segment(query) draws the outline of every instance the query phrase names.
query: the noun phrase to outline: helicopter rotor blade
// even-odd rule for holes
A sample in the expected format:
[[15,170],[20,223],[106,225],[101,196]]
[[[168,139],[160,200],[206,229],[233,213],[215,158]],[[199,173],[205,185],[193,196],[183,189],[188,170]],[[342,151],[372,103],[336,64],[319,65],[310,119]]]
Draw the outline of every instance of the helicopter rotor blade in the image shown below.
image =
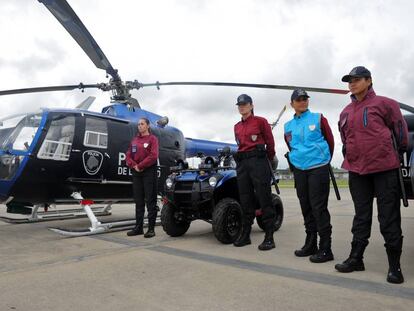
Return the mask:
[[105,70],[108,74],[112,76],[114,80],[120,80],[117,70],[113,68],[109,61],[95,40],[82,22],[67,2],[66,0],[37,0],[41,3],[44,4],[47,8],[63,26],[75,40],[93,62],[97,68]]
[[102,90],[102,84],[85,84],[79,83],[81,84],[73,85],[51,86],[46,87],[42,87],[24,88],[20,89],[4,90],[0,91],[0,96],[5,95],[21,94],[28,93],[44,92],[55,91],[65,91],[77,89],[81,89],[82,90],[86,88],[101,88]]
[[414,107],[401,103],[399,103],[399,105],[401,109],[411,113],[414,113]]
[[240,87],[255,88],[274,89],[278,89],[293,90],[299,88],[303,89],[307,91],[316,92],[328,93],[341,94],[345,94],[349,93],[349,90],[335,89],[322,88],[310,87],[294,86],[286,85],[258,84],[246,83],[220,82],[166,82],[162,83],[158,81],[154,83],[139,84],[140,87],[145,87],[154,86],[158,88],[161,86],[182,85],[191,85],[214,86],[223,86]]

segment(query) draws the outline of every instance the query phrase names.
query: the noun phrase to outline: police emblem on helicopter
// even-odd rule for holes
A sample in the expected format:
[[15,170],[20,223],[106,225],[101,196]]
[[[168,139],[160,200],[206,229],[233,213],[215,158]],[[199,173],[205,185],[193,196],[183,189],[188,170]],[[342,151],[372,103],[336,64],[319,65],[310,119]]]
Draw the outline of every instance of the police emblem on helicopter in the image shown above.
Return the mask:
[[82,157],[85,170],[89,175],[96,175],[101,167],[103,160],[103,156],[100,152],[92,150],[88,150],[83,153]]

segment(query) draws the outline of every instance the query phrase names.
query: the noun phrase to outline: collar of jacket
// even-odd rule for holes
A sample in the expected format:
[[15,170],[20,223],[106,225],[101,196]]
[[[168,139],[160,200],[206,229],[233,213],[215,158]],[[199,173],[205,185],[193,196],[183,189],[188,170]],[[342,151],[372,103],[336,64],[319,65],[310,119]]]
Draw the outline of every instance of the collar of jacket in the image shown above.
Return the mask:
[[354,95],[352,95],[350,96],[353,104],[354,102],[355,104],[366,100],[367,99],[375,97],[376,95],[375,91],[374,91],[372,86],[371,86],[362,101],[358,101]]
[[298,116],[297,116],[295,112],[294,117],[294,119],[300,119],[304,117],[305,116],[310,113],[310,110],[308,109],[302,113]]
[[246,122],[252,119],[253,119],[254,115],[252,113],[250,116],[245,119],[241,118],[241,120],[242,122]]

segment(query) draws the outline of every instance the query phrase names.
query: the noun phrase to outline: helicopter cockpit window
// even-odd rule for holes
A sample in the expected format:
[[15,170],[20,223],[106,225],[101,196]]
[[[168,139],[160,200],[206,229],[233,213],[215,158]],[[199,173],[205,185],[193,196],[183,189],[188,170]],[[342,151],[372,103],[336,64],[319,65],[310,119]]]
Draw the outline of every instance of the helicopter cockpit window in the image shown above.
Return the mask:
[[107,125],[105,121],[100,119],[90,118],[86,118],[86,123],[84,141],[84,145],[88,147],[92,147],[106,149],[108,144],[108,136]]
[[65,161],[69,160],[74,134],[75,124],[75,116],[66,116],[52,121],[49,127],[44,141],[38,153],[37,157],[41,159],[49,159],[59,161]]
[[[1,132],[6,137],[2,137],[2,142],[1,149],[15,150],[24,151],[28,150],[39,127],[42,116],[41,114],[30,114],[16,117],[8,120],[3,120],[1,128]],[[15,122],[17,123],[15,126]]]

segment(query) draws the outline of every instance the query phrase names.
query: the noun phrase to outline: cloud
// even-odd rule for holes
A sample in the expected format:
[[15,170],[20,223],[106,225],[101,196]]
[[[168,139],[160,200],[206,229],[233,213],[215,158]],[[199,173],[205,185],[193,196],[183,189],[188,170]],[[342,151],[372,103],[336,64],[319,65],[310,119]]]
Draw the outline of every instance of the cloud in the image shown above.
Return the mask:
[[[339,79],[355,65],[366,65],[372,70],[375,90],[380,94],[394,98],[412,105],[411,86],[414,82],[414,43],[410,40],[414,22],[411,17],[414,3],[404,0],[393,3],[386,1],[336,1],[320,0],[311,2],[302,0],[266,1],[241,0],[181,1],[168,0],[152,1],[121,0],[115,6],[113,1],[99,0],[88,1],[70,0],[70,4],[94,37],[114,67],[118,69],[122,78],[126,80],[137,79],[141,82],[170,81],[211,81],[277,84],[332,88],[347,88]],[[65,84],[106,82],[105,73],[97,69],[76,43],[43,5],[34,0],[1,1],[2,18],[0,26],[3,45],[0,60],[0,84],[2,89]],[[178,86],[144,89],[132,92],[145,109],[169,117],[170,123],[183,131],[185,136],[234,142],[233,127],[240,117],[234,104],[237,96],[246,92],[254,98],[256,113],[273,122],[284,104],[289,104],[291,91],[235,88]],[[2,115],[42,106],[73,107],[89,95],[98,96],[92,108],[97,111],[109,104],[109,96],[96,89],[84,92],[61,92],[1,97]],[[328,118],[337,142],[333,165],[339,166],[341,161],[340,142],[336,123],[340,112],[349,101],[349,96],[316,93],[312,92],[310,108],[314,111],[321,112]],[[282,127],[292,116],[293,110],[289,108],[274,131],[279,157],[286,151]],[[287,166],[283,159],[280,165]]]

